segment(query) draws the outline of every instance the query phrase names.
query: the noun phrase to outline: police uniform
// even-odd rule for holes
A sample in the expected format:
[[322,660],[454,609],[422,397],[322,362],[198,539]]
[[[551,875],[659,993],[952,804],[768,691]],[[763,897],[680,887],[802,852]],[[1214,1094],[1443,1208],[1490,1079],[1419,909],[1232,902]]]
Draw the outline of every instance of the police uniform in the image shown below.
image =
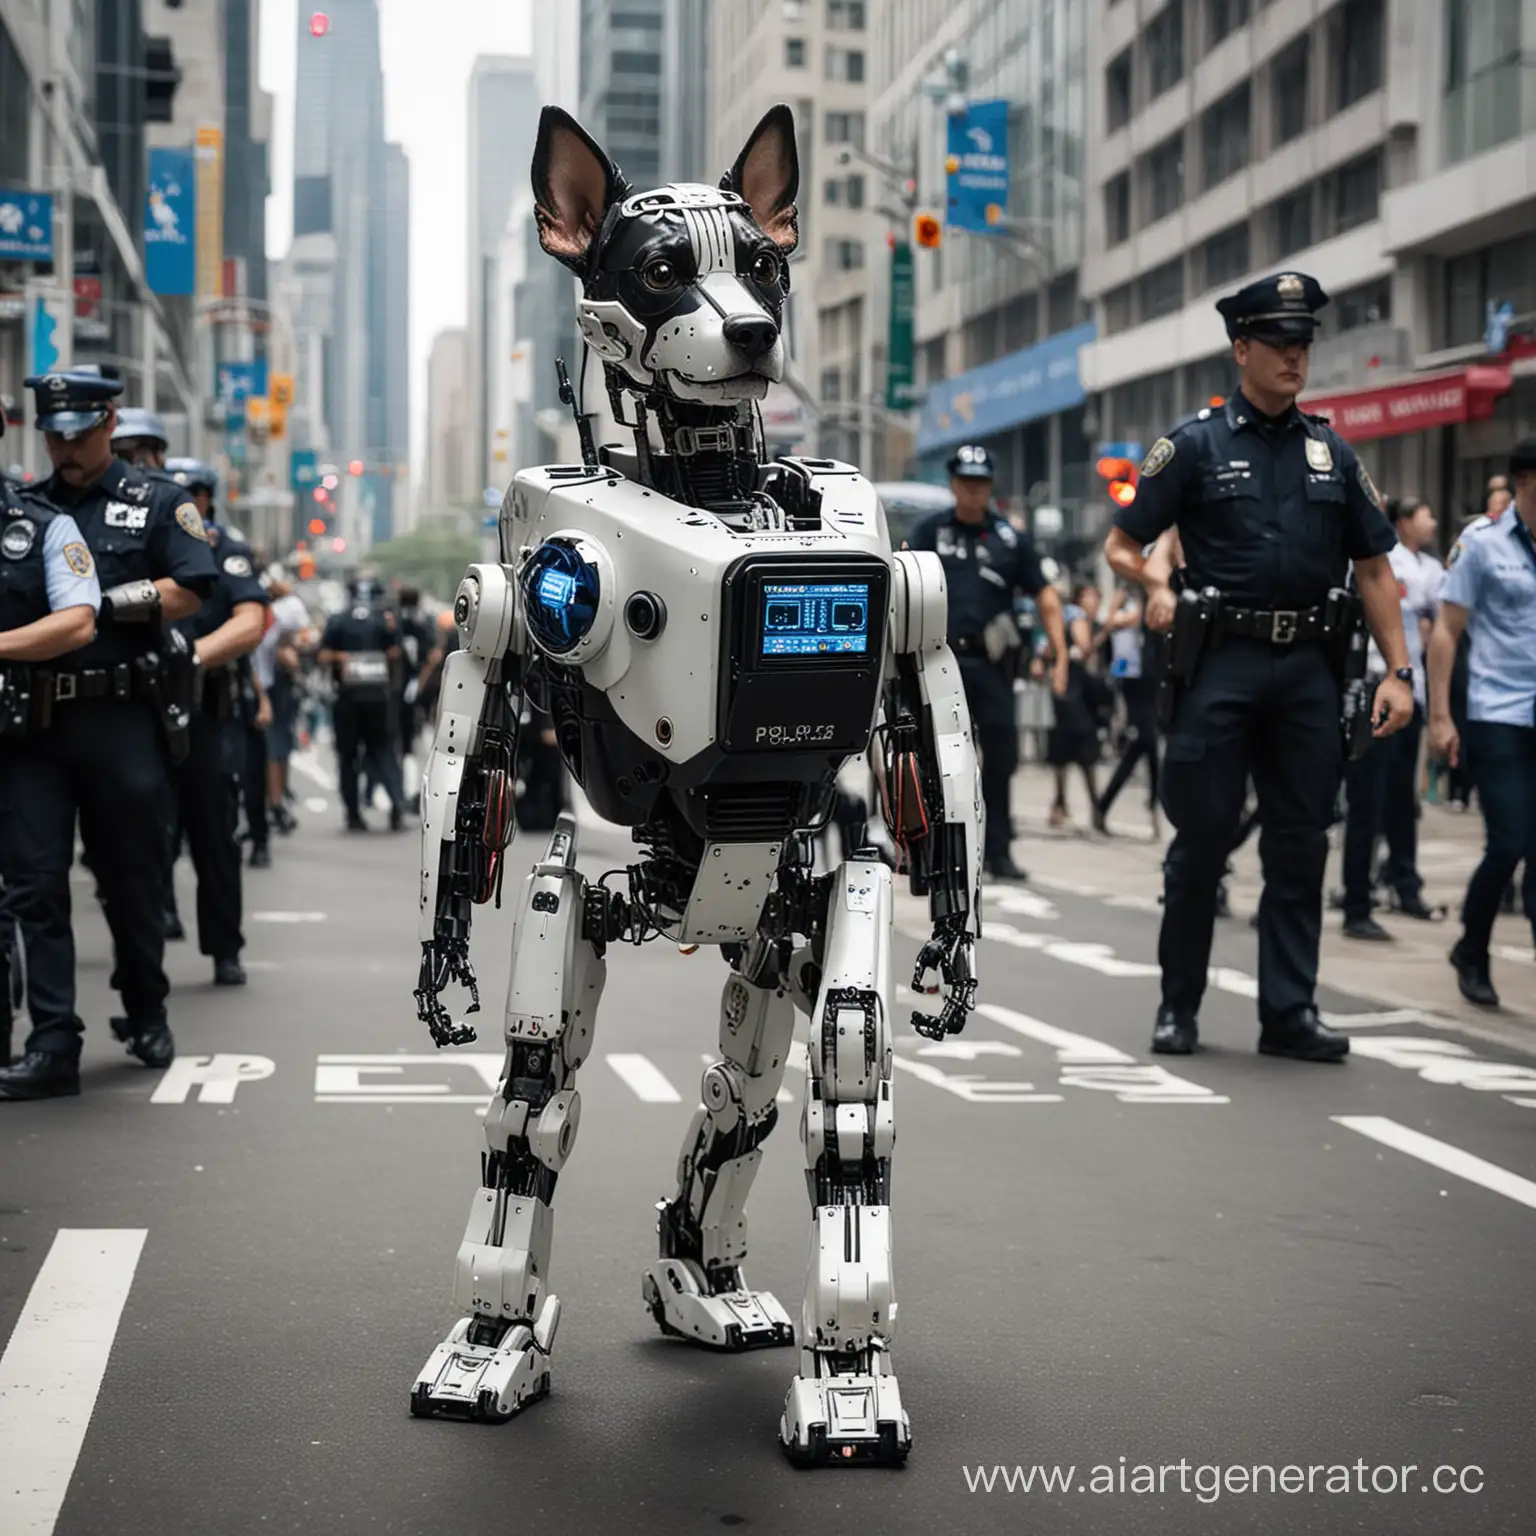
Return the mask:
[[417,608],[402,607],[398,611],[398,632],[401,655],[399,702],[400,748],[402,756],[413,753],[421,727],[422,717],[420,702],[411,685],[417,681],[434,644],[432,626]]
[[[246,752],[241,704],[244,657],[203,671],[202,697],[190,724],[188,757],[176,769],[177,820],[171,855],[184,834],[197,878],[197,914],[199,949],[215,963],[214,980],[219,985],[240,985],[246,980],[238,959],[243,948],[240,844],[236,840],[237,798]],[[238,605],[252,603],[267,606],[267,595],[257,578],[254,558],[248,546],[214,524],[208,525],[219,575],[211,593],[197,613],[175,627],[193,644],[226,625]],[[168,912],[174,898],[168,881]]]
[[[1469,636],[1467,723],[1461,751],[1470,757],[1486,831],[1485,854],[1468,885],[1463,913],[1463,935],[1450,956],[1465,995],[1474,1002],[1498,1006],[1489,971],[1489,943],[1504,892],[1523,859],[1523,901],[1536,944],[1536,541],[1514,505],[1499,518],[1469,525],[1452,550],[1440,601],[1466,611]],[[1510,472],[1536,474],[1536,437],[1518,445]]]
[[[1267,1053],[1334,1061],[1347,1054],[1347,1038],[1321,1026],[1314,1003],[1327,839],[1342,771],[1341,684],[1323,640],[1322,621],[1330,590],[1342,586],[1351,562],[1387,554],[1396,540],[1374,487],[1352,449],[1326,423],[1291,406],[1278,420],[1268,420],[1238,391],[1219,408],[1204,409],[1155,442],[1141,469],[1135,499],[1116,514],[1115,525],[1144,547],[1177,524],[1192,589],[1219,591],[1221,617],[1170,726],[1162,775],[1163,806],[1177,832],[1165,868],[1165,906],[1160,945],[1163,1002],[1152,1048],[1182,1054],[1195,1047],[1196,1016],[1206,985],[1217,891],[1240,818],[1250,772],[1258,792],[1265,887],[1258,916],[1260,1049]],[[1217,304],[1231,336],[1273,342],[1310,341],[1325,294],[1313,278],[1286,274],[1256,283]]]
[[[48,726],[47,677],[55,663],[0,663],[0,876],[6,921],[19,924],[26,953],[27,1001],[33,1029],[27,1052],[55,1052],[12,1073],[9,1018],[0,1043],[0,1100],[78,1092],[77,1042],[70,1037],[70,1024],[79,1032],[75,1006],[75,960],[70,917],[69,872],[73,856],[75,807],[55,735]],[[100,608],[101,592],[93,559],[73,517],[0,481],[0,631],[11,632],[68,607]],[[49,1027],[63,1022],[62,1033]]]
[[359,772],[365,773],[370,782],[384,785],[391,802],[390,825],[396,831],[402,826],[404,800],[394,712],[394,680],[389,654],[397,646],[397,637],[383,610],[373,605],[374,591],[369,583],[353,583],[351,606],[329,617],[320,642],[320,650],[337,653],[341,659],[334,664],[336,695],[333,711],[340,788],[349,830],[366,830],[359,798]]
[[[989,655],[987,632],[1007,634],[1006,626],[1012,625],[1016,592],[1033,597],[1047,585],[1031,541],[990,509],[980,523],[966,523],[954,511],[935,513],[915,525],[908,542],[912,549],[936,552],[944,566],[948,597],[948,642],[958,659],[981,759],[981,779],[985,809],[984,862],[990,873],[1016,875],[1011,858],[1011,781],[1019,762],[1013,657],[1018,645],[1016,628],[1012,630],[1012,647],[994,642]],[[953,477],[993,479],[992,459],[985,448],[967,446],[948,463]]]
[[[46,791],[37,790],[39,813],[72,821],[78,807],[82,840],[90,853],[116,949],[116,980],[126,1015],[111,1022],[113,1030],[146,1065],[167,1066],[175,1052],[166,1021],[162,903],[168,852],[164,833],[171,794],[164,732],[168,713],[150,701],[167,674],[148,660],[185,652],[185,642],[170,642],[158,620],[159,598],[150,584],[164,577],[202,598],[214,585],[216,571],[201,520],[183,491],[114,459],[93,486],[76,490],[55,473],[41,488],[52,504],[72,514],[95,562],[103,599],[95,640],[51,667],[54,723],[46,741],[57,767]],[[94,375],[65,373],[27,380],[36,395],[39,430],[74,437],[93,430],[104,420],[121,383]],[[51,983],[48,1006],[33,1009],[29,1049],[78,1056],[83,1027],[61,978]]]

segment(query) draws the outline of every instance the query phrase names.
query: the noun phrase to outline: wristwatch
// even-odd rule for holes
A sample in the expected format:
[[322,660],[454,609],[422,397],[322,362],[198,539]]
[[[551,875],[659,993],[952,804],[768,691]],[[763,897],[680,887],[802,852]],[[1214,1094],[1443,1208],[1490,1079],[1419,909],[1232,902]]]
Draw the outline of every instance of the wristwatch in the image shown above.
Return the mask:
[[1393,676],[1397,679],[1411,684],[1415,679],[1415,670],[1411,667],[1402,667],[1395,670]]

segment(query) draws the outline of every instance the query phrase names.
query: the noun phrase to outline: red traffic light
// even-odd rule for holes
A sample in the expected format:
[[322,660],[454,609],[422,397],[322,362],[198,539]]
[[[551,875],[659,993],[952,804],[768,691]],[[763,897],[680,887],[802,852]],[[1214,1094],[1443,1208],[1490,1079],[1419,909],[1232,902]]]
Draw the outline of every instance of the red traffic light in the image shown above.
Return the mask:
[[364,474],[365,468],[363,461],[357,460],[352,460],[348,466],[348,473],[354,477],[359,477]]
[[327,34],[330,24],[330,19],[327,14],[321,11],[316,11],[311,16],[309,23],[309,30],[312,36],[319,38],[323,37]]
[[922,249],[936,249],[942,244],[942,224],[934,214],[923,213],[916,216],[913,225],[914,242]]
[[1123,480],[1116,480],[1109,483],[1109,497],[1118,505],[1123,507],[1131,504],[1135,500],[1136,492],[1134,484]]
[[310,520],[308,527],[310,534],[317,537],[325,534],[327,527],[326,522],[322,519],[317,517]]
[[1136,465],[1128,459],[1105,457],[1098,460],[1096,466],[1097,473],[1106,480],[1133,480],[1136,474]]

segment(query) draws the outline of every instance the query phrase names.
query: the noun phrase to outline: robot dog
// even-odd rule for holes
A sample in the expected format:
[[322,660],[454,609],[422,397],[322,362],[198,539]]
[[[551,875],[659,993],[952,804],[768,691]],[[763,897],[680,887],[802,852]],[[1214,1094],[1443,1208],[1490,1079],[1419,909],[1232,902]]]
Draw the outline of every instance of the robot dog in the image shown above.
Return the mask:
[[456,981],[479,1003],[468,948],[472,905],[499,897],[511,832],[516,730],[525,696],[550,715],[567,768],[601,817],[630,829],[641,856],[626,870],[591,883],[576,869],[576,824],[564,815],[524,886],[515,917],[504,1074],[484,1119],[487,1149],[457,1263],[454,1298],[464,1317],[431,1356],[412,1390],[412,1413],[502,1421],[547,1393],[561,1303],[549,1288],[554,1190],[580,1125],[576,1073],[591,1050],[611,944],[717,945],[729,967],[719,1011],[719,1062],[707,1068],[671,1198],[659,1204],[659,1257],[642,1275],[642,1297],[662,1332],[725,1351],[795,1343],[792,1321],[772,1295],[747,1286],[745,1203],[771,1130],[799,1010],[809,1016],[808,1085],[801,1122],[813,1223],[798,1358],[779,1433],[792,1460],[904,1460],[912,1443],[889,1353],[897,1311],[892,1284],[892,873],[874,848],[856,853],[830,875],[815,875],[811,843],[830,815],[839,765],[871,750],[914,893],[929,896],[934,931],[918,960],[913,986],[943,996],[937,1016],[913,1015],[914,1028],[936,1039],[961,1030],[974,1000],[981,814],[976,762],[958,665],[945,644],[946,593],[932,553],[892,553],[874,488],[846,464],[805,458],[764,463],[753,405],[785,369],[781,323],[796,232],[798,166],[790,111],[768,112],[719,188],[688,184],[637,193],[571,117],[545,109],[532,167],[541,245],[580,276],[579,325],[634,450],[596,449],[580,415],[584,464],[519,472],[500,510],[500,563],[470,566],[455,602],[464,648],[447,659],[439,727],[423,783],[418,1010],[439,1046],[474,1039],[439,998]]

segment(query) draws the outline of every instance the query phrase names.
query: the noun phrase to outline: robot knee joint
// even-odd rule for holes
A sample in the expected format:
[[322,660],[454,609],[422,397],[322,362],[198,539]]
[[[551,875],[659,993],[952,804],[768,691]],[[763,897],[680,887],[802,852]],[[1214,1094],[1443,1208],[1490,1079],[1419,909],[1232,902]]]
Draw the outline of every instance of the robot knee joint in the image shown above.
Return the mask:
[[563,1167],[574,1144],[580,1121],[580,1095],[573,1089],[554,1094],[528,1129],[528,1143],[530,1151],[548,1169],[558,1173]]

